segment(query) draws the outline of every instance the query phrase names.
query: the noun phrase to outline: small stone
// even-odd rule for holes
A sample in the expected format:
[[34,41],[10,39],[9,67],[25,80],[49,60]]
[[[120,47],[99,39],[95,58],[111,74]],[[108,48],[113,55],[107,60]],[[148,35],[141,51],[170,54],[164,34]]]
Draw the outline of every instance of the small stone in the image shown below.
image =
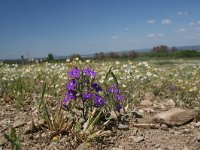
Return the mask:
[[173,146],[169,146],[168,145],[167,150],[175,150]]
[[113,111],[111,111],[110,114],[113,119],[116,120],[118,119],[117,114]]
[[130,119],[130,116],[127,114],[125,114],[121,116],[121,121],[124,123],[128,123]]
[[118,129],[123,130],[128,130],[129,129],[129,125],[119,124]]
[[165,124],[161,124],[161,129],[167,131],[169,130],[167,125]]
[[144,137],[142,136],[136,136],[138,137],[134,137],[134,142],[138,143],[142,141],[144,141]]
[[162,112],[154,116],[153,117],[152,119],[154,122],[166,124],[170,126],[180,126],[190,122],[196,117],[197,113],[193,110],[185,110],[178,108],[174,108],[176,109],[167,110],[169,111]]
[[200,122],[198,122],[194,125],[197,127],[200,127]]
[[121,146],[118,147],[120,148],[115,147],[111,150],[123,150],[125,149]]
[[131,112],[135,118],[142,118],[143,117],[141,112],[139,111],[134,111],[136,110],[132,111]]
[[25,125],[26,123],[21,120],[18,120],[14,122],[13,125],[14,128],[17,128]]
[[156,144],[155,147],[155,148],[159,148],[160,146],[160,144]]
[[188,146],[184,145],[184,146],[183,150],[189,150]]
[[37,139],[41,136],[38,134],[34,136],[34,139]]
[[85,122],[85,119],[84,118],[80,118],[79,122],[82,126]]
[[190,133],[190,129],[184,129],[184,133],[187,133],[185,134]]
[[182,134],[183,132],[178,131],[174,131],[173,134],[178,135]]

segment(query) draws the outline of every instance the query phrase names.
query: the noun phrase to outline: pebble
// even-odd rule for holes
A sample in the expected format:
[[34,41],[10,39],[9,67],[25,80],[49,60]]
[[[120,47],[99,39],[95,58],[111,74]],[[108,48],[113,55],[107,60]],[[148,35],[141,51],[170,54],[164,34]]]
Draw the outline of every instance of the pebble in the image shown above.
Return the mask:
[[118,129],[123,130],[128,130],[129,129],[129,125],[119,124]]
[[138,143],[142,141],[144,141],[144,137],[142,136],[136,136],[138,137],[134,137],[134,142]]
[[120,148],[115,147],[111,150],[123,150],[125,149],[121,146],[118,147]]
[[13,127],[16,128],[23,126],[27,123],[21,120],[18,120],[13,123]]
[[117,114],[113,111],[112,110],[110,114],[111,116],[114,120],[118,120]]
[[190,133],[190,129],[184,129],[184,133],[187,133],[185,134]]
[[197,127],[200,127],[200,122],[198,122],[194,125]]
[[183,150],[189,150],[188,146],[184,145],[184,146]]
[[139,111],[135,111],[135,110],[131,112],[135,118],[142,118],[143,117],[141,112]]
[[168,150],[174,150],[176,149],[172,146],[168,146],[167,149]]
[[85,119],[84,118],[80,118],[79,122],[82,126],[85,122]]
[[165,124],[161,124],[161,129],[167,131],[169,130],[167,125]]
[[155,148],[159,148],[160,146],[160,144],[156,144],[155,147]]

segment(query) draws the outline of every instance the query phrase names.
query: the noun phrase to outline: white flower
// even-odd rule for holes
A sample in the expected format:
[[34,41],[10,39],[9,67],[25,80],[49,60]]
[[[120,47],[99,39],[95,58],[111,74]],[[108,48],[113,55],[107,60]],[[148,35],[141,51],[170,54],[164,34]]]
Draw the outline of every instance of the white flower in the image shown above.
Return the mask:
[[76,57],[75,60],[78,61],[79,59],[79,57]]
[[109,79],[109,81],[113,80],[113,77],[109,77],[108,81]]
[[127,86],[125,84],[121,84],[123,85],[121,86],[125,88]]
[[121,63],[118,61],[115,62],[117,66],[118,65]]
[[90,61],[91,60],[87,59],[86,62],[89,63]]

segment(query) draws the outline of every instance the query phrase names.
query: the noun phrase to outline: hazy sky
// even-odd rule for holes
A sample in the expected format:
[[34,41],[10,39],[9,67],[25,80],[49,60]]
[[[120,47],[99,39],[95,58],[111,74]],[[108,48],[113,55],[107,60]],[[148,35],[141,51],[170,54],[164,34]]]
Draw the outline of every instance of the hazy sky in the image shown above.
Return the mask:
[[157,45],[163,44],[171,46],[200,45],[200,0],[0,0],[0,59],[9,58],[19,58],[23,54],[25,58],[28,57],[46,57],[48,53],[60,56],[70,55],[74,53],[85,54],[91,54],[102,51],[105,52],[116,50],[128,50],[146,48],[150,48]]

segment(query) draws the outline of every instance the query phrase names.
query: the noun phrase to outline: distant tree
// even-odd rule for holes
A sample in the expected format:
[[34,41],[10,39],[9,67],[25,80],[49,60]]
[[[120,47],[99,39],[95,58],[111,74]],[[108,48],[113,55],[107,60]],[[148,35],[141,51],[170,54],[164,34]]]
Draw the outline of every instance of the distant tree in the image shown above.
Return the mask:
[[24,64],[24,56],[22,54],[21,57],[22,64]]
[[132,50],[128,52],[128,57],[136,58],[138,55],[138,53],[134,50]]
[[159,46],[153,47],[152,52],[168,52],[169,48],[165,45],[161,45]]
[[127,52],[122,52],[120,55],[120,57],[125,58],[129,57]]
[[118,58],[119,56],[120,55],[116,52],[110,52],[107,54],[108,58]]
[[95,53],[94,56],[95,59],[101,59],[105,58],[105,53],[103,52],[99,52],[101,53]]
[[49,62],[55,59],[54,58],[54,57],[52,53],[49,53],[47,58],[47,62],[48,60]]
[[172,52],[176,52],[177,50],[177,48],[176,47],[172,47],[171,50]]

